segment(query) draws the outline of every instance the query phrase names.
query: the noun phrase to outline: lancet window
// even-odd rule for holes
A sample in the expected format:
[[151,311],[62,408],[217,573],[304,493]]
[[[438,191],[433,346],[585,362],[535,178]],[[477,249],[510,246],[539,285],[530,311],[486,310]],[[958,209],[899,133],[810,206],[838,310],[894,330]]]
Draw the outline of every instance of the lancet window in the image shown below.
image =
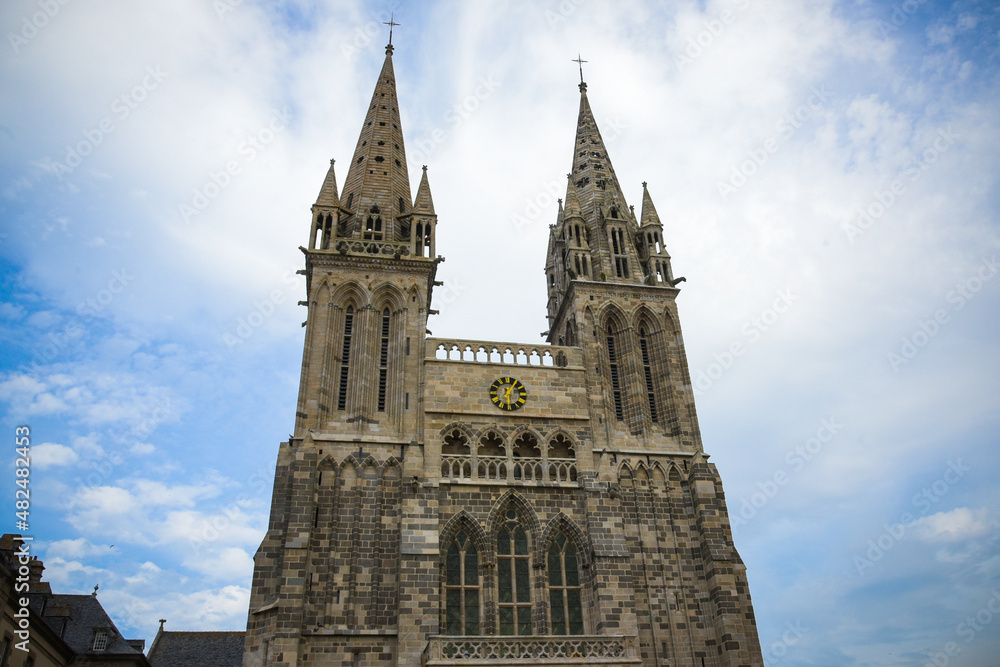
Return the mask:
[[551,632],[555,635],[579,635],[584,633],[581,580],[578,555],[575,548],[561,531],[556,537],[548,552],[547,563],[551,620]]
[[497,555],[496,559],[499,635],[532,635],[531,571],[529,541],[528,535],[520,523],[516,512],[512,509],[506,512],[506,522],[497,533]]
[[445,611],[446,635],[480,635],[480,591],[479,556],[472,541],[465,531],[461,531],[453,540],[447,553],[445,567]]

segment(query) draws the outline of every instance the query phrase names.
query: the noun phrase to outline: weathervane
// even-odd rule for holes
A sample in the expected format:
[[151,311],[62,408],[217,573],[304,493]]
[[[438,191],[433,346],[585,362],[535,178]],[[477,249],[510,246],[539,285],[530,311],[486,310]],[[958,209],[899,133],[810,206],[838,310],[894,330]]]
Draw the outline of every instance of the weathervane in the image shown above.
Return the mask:
[[582,59],[582,58],[578,52],[578,58],[570,61],[578,63],[579,67],[580,75],[580,88],[581,92],[585,91],[587,86],[584,80],[582,69],[582,64],[588,61]]

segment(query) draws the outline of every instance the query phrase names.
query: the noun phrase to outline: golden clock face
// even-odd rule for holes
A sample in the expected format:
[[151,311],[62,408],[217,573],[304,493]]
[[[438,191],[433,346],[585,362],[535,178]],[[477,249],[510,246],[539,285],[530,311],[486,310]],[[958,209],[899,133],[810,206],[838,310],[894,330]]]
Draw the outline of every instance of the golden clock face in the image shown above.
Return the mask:
[[510,411],[516,410],[525,404],[527,395],[527,390],[521,382],[511,377],[510,376],[497,378],[491,385],[489,391],[490,399],[495,406],[503,410]]

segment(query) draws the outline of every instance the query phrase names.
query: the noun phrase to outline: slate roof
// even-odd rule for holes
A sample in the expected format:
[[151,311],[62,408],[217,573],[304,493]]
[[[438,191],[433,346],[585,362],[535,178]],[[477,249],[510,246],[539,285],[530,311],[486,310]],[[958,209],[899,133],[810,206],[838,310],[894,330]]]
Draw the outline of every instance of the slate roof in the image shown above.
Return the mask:
[[242,665],[245,631],[186,632],[172,632],[160,631],[152,643],[147,658],[153,667],[237,667]]
[[[137,650],[121,635],[95,595],[53,594],[47,604],[43,618],[57,633],[62,632],[62,638],[77,655],[143,655]],[[95,629],[104,629],[108,631],[108,647],[102,651],[93,651]],[[63,620],[67,616],[69,620],[63,632]]]

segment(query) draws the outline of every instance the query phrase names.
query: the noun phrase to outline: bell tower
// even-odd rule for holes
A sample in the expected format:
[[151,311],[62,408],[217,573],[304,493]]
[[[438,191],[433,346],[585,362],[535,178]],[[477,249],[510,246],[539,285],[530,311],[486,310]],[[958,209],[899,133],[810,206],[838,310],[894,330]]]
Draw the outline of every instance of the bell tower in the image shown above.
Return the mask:
[[279,448],[269,528],[256,556],[244,665],[296,665],[317,653],[336,654],[336,664],[351,664],[352,656],[364,656],[364,664],[394,650],[401,597],[408,593],[400,581],[400,548],[406,525],[421,510],[405,480],[422,475],[419,445],[423,420],[424,341],[437,266],[444,259],[435,255],[436,216],[425,166],[414,201],[411,195],[390,42],[341,191],[338,187],[333,159],[313,207],[307,247],[303,247],[307,296],[304,346],[294,432]]

